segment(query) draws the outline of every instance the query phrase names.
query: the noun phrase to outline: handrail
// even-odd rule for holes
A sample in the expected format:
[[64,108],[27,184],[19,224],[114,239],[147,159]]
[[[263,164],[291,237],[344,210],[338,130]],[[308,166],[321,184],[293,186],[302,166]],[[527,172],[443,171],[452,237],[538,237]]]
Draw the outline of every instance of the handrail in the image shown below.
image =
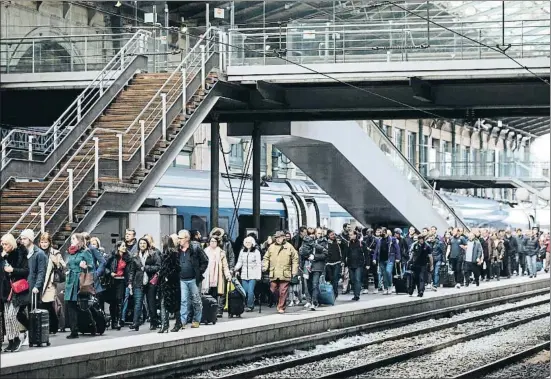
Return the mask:
[[[130,133],[146,112],[178,73],[181,73],[182,68],[186,67],[191,56],[201,49],[202,44],[208,40],[207,47],[215,47],[207,52],[210,58],[214,53],[216,45],[209,35],[217,28],[209,28],[204,35],[189,52],[186,56],[148,103],[136,118],[125,131],[116,130],[105,128],[95,128],[85,140],[72,155],[70,159],[66,162],[56,175],[48,184],[8,232],[12,233],[44,198],[48,199],[45,203],[45,213],[48,217],[45,223],[49,222],[65,202],[69,190],[68,186],[69,178],[63,179],[55,190],[53,194],[47,196],[53,185],[64,175],[74,162],[77,155],[82,157],[73,168],[74,187],[78,186],[95,164],[95,151],[93,139],[95,138],[98,132],[106,132],[125,135]],[[30,228],[34,230],[40,222],[40,215],[36,214],[22,229]],[[178,80],[179,85],[183,87],[183,80]],[[186,86],[188,83],[189,75],[186,79]],[[80,153],[86,148],[84,155]],[[163,114],[157,119],[156,125]],[[142,128],[137,128],[139,134]],[[158,104],[153,110],[158,109]],[[63,188],[60,194],[57,193]],[[53,213],[48,213],[53,209]],[[130,150],[134,148],[133,144]],[[83,167],[79,168],[82,163]],[[140,149],[136,149],[134,153]],[[53,203],[50,201],[54,199]]]
[[[152,33],[142,30],[138,30],[128,42],[117,52],[96,77],[69,106],[55,122],[50,127],[46,132],[35,132],[23,131],[19,129],[14,129],[3,138],[0,144],[0,169],[3,169],[7,163],[6,159],[9,153],[8,149],[15,138],[15,134],[48,136],[44,144],[45,145],[44,152],[48,152],[51,149],[55,150],[66,135],[67,130],[70,130],[86,113],[99,99],[106,90],[110,87],[111,83],[120,73],[125,67],[126,57],[132,57],[138,54],[143,54],[147,48],[147,40]],[[58,134],[63,138],[58,142]],[[107,83],[106,87],[103,86]]]
[[398,158],[409,167],[410,171],[416,174],[417,179],[428,189],[431,190],[432,198],[428,197],[427,194],[423,193],[423,189],[419,189],[422,194],[430,200],[432,201],[436,198],[440,204],[451,216],[455,218],[456,226],[458,226],[457,224],[467,230],[468,228],[455,212],[442,198],[437,191],[432,190],[433,187],[431,185],[427,180],[417,169],[402,153],[394,144],[390,139],[379,127],[373,120],[370,120],[373,125],[378,133],[387,144],[393,147],[393,152],[397,154]]

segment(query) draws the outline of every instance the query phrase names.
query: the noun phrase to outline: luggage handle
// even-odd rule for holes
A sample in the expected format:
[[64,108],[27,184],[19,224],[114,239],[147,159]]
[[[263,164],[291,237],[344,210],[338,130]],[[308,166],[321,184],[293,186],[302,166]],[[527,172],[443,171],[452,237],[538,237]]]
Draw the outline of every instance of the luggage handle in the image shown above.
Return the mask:
[[38,300],[38,293],[30,292],[32,293],[31,300],[31,309],[33,312],[37,310]]
[[[402,267],[401,269],[401,265],[400,263],[396,264],[395,262],[394,268],[395,274],[400,276],[401,277],[403,276]],[[400,269],[398,270],[398,267]],[[399,271],[400,271],[401,272],[397,272]]]

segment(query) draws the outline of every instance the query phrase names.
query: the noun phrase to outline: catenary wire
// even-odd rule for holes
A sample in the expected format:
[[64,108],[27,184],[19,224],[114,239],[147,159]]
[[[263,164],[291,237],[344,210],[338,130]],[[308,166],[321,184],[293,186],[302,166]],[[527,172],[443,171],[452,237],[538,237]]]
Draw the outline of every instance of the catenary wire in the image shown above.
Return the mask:
[[549,81],[542,78],[534,72],[529,68],[518,61],[509,55],[503,50],[486,44],[454,30],[441,24],[422,15],[418,14],[413,11],[399,5],[395,2],[389,1],[384,2],[390,4],[412,15],[430,23],[454,34],[462,38],[464,38],[481,46],[490,49],[503,55],[512,61],[516,64],[521,67],[544,83],[550,85]]

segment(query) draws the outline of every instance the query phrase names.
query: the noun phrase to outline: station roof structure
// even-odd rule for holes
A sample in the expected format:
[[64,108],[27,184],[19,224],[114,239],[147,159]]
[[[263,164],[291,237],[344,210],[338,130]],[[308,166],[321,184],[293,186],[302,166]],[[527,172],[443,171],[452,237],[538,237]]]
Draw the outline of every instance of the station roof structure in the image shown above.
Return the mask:
[[[233,2],[234,10],[234,28],[261,28],[283,26],[293,23],[311,23],[330,22],[336,24],[364,24],[366,28],[380,28],[381,22],[400,26],[401,31],[407,26],[410,34],[403,40],[405,44],[420,45],[427,40],[427,28],[430,27],[430,48],[440,45],[449,49],[450,45],[457,46],[462,45],[469,38],[482,42],[488,46],[506,49],[509,44],[513,47],[505,52],[510,58],[519,59],[529,52],[531,56],[549,56],[550,36],[550,1],[428,1],[415,0],[403,1],[375,1],[359,0],[337,1],[330,0],[292,1],[267,0],[263,1],[238,0]],[[206,5],[203,1],[172,1],[168,3],[172,21],[183,22],[191,26],[204,25]],[[546,117],[502,118],[503,127],[509,127],[532,137],[536,137],[550,133],[550,119]],[[210,9],[221,8],[225,10],[223,20],[210,18],[212,24],[231,25],[229,17],[232,1],[209,1]],[[427,23],[427,17],[431,22]]]

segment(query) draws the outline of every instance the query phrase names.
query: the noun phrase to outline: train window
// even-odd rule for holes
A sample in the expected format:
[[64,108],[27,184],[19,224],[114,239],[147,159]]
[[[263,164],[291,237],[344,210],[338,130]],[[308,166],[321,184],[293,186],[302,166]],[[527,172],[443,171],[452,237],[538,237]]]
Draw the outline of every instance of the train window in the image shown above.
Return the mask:
[[178,215],[177,218],[177,231],[179,231],[185,228],[184,219],[184,217],[180,215]]
[[223,229],[228,233],[229,233],[229,217],[219,217],[219,227]]
[[203,236],[207,236],[208,234],[208,229],[207,218],[204,216],[200,216],[192,215],[191,218],[191,230],[198,230],[201,234]]

